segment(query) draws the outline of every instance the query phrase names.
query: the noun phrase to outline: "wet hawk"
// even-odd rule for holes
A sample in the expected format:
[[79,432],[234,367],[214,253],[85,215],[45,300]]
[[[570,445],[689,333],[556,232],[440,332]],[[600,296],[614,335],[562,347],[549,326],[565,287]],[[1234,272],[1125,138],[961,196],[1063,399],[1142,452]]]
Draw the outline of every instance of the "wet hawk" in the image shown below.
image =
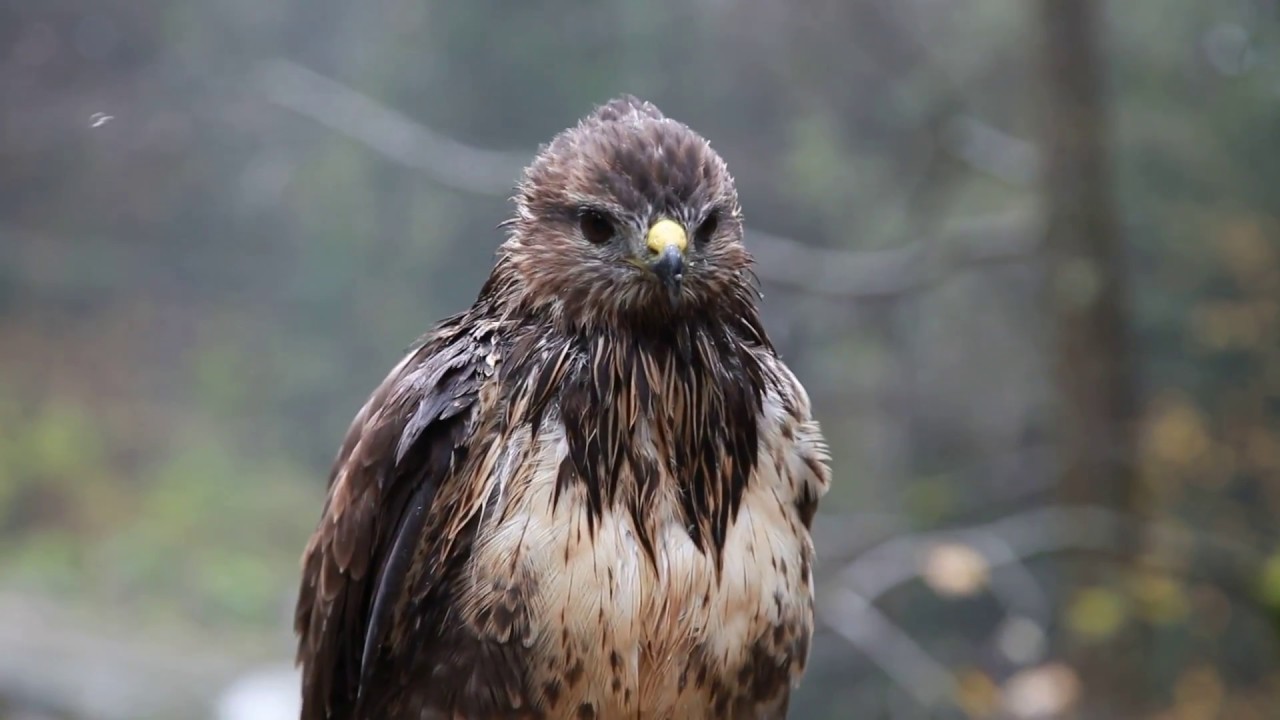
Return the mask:
[[702,137],[648,103],[625,96],[604,105],[548,144],[526,170],[492,271],[471,308],[439,323],[394,368],[357,414],[336,458],[322,517],[306,549],[296,615],[305,720],[389,718],[781,718],[806,664],[813,624],[811,521],[829,482],[828,453],[805,390],[778,357],[761,323],[735,186],[723,162]]

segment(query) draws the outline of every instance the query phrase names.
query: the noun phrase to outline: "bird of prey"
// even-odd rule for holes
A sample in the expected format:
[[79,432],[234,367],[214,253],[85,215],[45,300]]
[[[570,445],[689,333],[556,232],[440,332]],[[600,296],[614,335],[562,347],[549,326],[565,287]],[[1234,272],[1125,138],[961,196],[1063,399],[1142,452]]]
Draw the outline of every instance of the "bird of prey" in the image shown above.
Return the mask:
[[805,390],[778,357],[761,323],[735,186],[722,159],[701,136],[644,101],[626,95],[605,104],[548,143],[524,172],[494,267],[470,309],[441,321],[396,365],[356,415],[337,455],[321,519],[306,548],[295,620],[303,678],[303,720],[397,718],[781,718],[806,665],[813,620],[811,521],[830,480],[828,451]]

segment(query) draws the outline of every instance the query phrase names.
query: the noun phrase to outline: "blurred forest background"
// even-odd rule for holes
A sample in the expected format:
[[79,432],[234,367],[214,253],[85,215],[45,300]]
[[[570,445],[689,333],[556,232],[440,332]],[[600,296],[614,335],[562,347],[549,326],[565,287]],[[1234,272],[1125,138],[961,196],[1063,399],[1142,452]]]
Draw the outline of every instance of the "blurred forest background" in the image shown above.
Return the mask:
[[469,304],[488,270],[516,175],[538,145],[612,95],[638,93],[710,138],[738,178],[771,334],[810,391],[834,448],[836,481],[817,522],[819,629],[808,676],[792,705],[794,718],[1280,718],[1280,123],[1280,4],[1274,0],[776,0],[448,2],[441,0],[0,0],[0,718],[272,720],[296,713],[289,623],[301,549],[319,513],[328,465],[349,418],[407,345],[437,319]]

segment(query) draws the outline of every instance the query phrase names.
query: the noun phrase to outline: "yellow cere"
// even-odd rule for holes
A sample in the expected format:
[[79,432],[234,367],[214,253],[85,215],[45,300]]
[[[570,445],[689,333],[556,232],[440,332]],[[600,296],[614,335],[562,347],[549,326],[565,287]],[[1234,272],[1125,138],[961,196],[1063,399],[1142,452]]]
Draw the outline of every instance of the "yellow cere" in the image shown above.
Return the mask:
[[660,253],[669,246],[675,246],[682,254],[687,246],[687,236],[685,230],[677,223],[669,219],[663,219],[654,224],[650,229],[647,236],[647,247],[656,254]]

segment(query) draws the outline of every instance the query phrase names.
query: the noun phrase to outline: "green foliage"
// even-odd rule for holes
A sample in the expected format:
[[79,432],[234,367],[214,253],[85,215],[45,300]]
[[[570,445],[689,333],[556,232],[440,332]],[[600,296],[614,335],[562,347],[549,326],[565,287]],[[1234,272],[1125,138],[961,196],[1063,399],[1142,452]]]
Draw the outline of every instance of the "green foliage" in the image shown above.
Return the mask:
[[[7,437],[0,458],[0,508],[8,533],[0,548],[0,583],[103,603],[136,606],[164,615],[187,615],[214,625],[249,623],[264,627],[278,623],[281,599],[292,592],[298,554],[314,520],[322,486],[297,468],[269,459],[253,458],[218,436],[192,430],[171,432],[165,450],[137,465],[129,475],[106,448],[123,440],[104,418],[66,398],[26,407],[30,422],[8,425],[21,430]],[[5,393],[6,408],[17,404]]]

